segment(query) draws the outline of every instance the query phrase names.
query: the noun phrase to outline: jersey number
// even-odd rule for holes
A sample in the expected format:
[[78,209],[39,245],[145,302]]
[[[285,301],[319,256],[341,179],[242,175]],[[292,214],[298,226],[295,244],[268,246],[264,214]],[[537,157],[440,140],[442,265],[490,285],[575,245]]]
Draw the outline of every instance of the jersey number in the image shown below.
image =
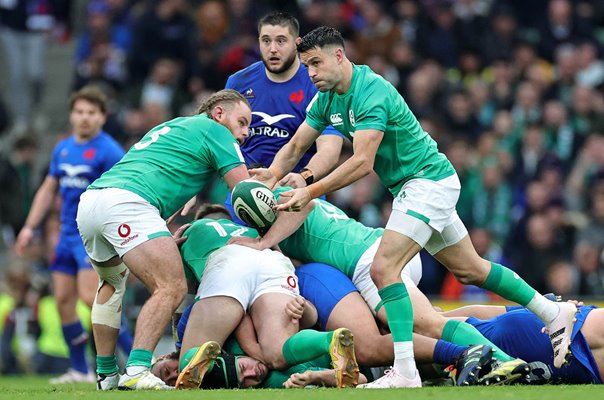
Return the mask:
[[318,201],[320,208],[324,215],[325,215],[329,218],[336,220],[346,220],[350,218],[340,210],[333,206],[327,203],[322,201]]
[[165,126],[161,128],[152,132],[148,139],[148,140],[143,139],[139,142],[134,145],[135,150],[142,150],[158,140],[160,136],[166,134],[171,131],[171,127]]
[[[216,222],[208,222],[207,221],[206,226],[210,226],[214,228],[220,237],[225,237],[229,234],[228,233],[220,223]],[[239,227],[241,228],[237,229],[230,233],[230,236],[240,236],[245,233],[248,229],[244,227]],[[232,226],[237,226],[233,224]]]

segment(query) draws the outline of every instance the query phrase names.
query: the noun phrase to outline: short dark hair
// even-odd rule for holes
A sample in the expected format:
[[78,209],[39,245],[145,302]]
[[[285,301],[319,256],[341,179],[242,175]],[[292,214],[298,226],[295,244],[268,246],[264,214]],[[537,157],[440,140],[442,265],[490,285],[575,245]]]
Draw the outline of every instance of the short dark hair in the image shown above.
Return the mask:
[[295,38],[297,38],[299,34],[299,23],[297,19],[292,15],[286,12],[276,11],[268,14],[261,18],[258,23],[258,33],[264,25],[279,26],[288,27]]
[[104,115],[107,111],[107,97],[103,91],[97,86],[85,86],[70,96],[70,110],[72,110],[76,102],[80,100],[84,100],[97,106]]
[[242,94],[237,91],[230,89],[223,89],[213,94],[203,102],[200,106],[198,110],[198,114],[206,113],[208,116],[214,108],[218,105],[234,105],[237,103],[242,102],[248,106],[251,110],[251,107],[248,101]]
[[304,36],[301,41],[297,46],[298,53],[301,53],[317,47],[322,48],[329,45],[336,45],[345,49],[343,37],[339,31],[330,27],[322,26],[313,30]]
[[194,220],[202,219],[211,214],[217,214],[222,213],[230,219],[230,214],[226,207],[220,204],[213,204],[205,203],[200,206],[196,212]]

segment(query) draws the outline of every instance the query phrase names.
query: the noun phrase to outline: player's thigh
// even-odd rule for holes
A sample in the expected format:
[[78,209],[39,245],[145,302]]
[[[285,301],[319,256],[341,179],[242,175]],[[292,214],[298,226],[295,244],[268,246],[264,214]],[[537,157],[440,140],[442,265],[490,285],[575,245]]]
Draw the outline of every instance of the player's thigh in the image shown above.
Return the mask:
[[390,364],[393,360],[393,345],[391,335],[381,335],[373,315],[369,308],[359,293],[355,291],[348,294],[339,301],[331,312],[326,327],[327,332],[343,327],[350,329],[354,335],[356,356],[359,364],[367,366],[381,366]]
[[301,295],[315,306],[318,316],[319,329],[326,330],[327,324],[332,312],[338,303],[347,295],[353,292],[357,292],[357,288],[349,278],[343,273],[337,269],[326,264],[318,263],[308,263],[300,266],[296,268],[300,290]]
[[269,358],[273,355],[277,354],[281,354],[281,350],[286,340],[298,331],[298,324],[292,323],[291,318],[286,313],[286,306],[294,296],[282,293],[268,293],[260,296],[251,306],[250,314],[255,326],[259,343],[264,354]]
[[173,292],[177,292],[184,296],[187,290],[182,261],[177,246],[172,237],[165,236],[161,236],[147,241],[133,249],[124,255],[123,260],[133,274],[143,282],[147,288],[151,291],[162,288]]
[[468,235],[465,235],[461,240],[456,243],[446,247],[434,254],[434,257],[448,269],[461,283],[468,284],[482,284],[486,279],[490,271],[490,262],[484,259],[478,255]]
[[394,199],[392,205],[392,213],[386,225],[386,229],[395,231],[412,239],[423,248],[431,237],[433,232],[441,232],[449,222],[451,215],[455,212],[455,208],[459,195],[461,186],[458,178],[456,174],[437,181],[419,178],[412,179],[405,183],[398,194]]
[[400,273],[404,266],[421,250],[421,246],[411,238],[393,230],[386,229],[379,245],[372,264],[370,273],[373,280],[380,289],[385,286],[396,282],[400,282]]
[[244,315],[244,311],[239,302],[234,298],[223,296],[217,296],[202,299],[196,302],[190,311],[182,339],[181,354],[183,354],[189,349],[200,345],[210,340],[217,341],[221,346],[225,342],[227,338],[235,329]]

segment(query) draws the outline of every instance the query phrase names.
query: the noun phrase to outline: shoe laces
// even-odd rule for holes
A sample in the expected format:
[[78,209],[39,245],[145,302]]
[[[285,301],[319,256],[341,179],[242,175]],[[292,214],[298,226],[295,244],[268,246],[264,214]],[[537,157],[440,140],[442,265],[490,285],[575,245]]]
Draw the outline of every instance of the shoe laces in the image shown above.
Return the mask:
[[400,375],[397,370],[393,367],[389,367],[391,368],[387,368],[384,373],[384,377],[392,378],[396,377]]

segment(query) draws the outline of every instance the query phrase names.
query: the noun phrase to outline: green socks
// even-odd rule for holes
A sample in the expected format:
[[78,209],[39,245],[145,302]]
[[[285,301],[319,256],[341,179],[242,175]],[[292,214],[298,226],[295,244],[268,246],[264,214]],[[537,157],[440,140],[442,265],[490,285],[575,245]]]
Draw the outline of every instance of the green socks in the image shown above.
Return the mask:
[[149,350],[143,349],[137,348],[139,349],[133,349],[130,354],[127,362],[126,367],[138,366],[142,366],[147,368],[151,368],[151,365],[153,353]]
[[393,342],[399,342],[412,341],[413,325],[413,311],[411,302],[406,288],[403,282],[399,282],[385,287],[378,291],[381,298],[387,315],[388,323],[392,336]]
[[514,272],[511,270],[497,263],[491,263],[491,270],[486,280],[481,287],[501,296],[506,299],[517,303],[525,307],[535,296],[536,291]]
[[96,356],[96,362],[97,366],[96,370],[98,374],[111,375],[119,371],[119,369],[117,364],[115,355],[111,356]]
[[509,356],[486,338],[473,326],[467,323],[457,320],[448,320],[444,327],[441,338],[445,341],[464,346],[478,344],[489,344],[495,351],[492,356],[501,361],[508,361],[513,359],[513,357]]
[[329,353],[329,349],[333,336],[333,332],[322,332],[306,329],[297,333],[288,339],[284,344],[282,350],[284,358],[288,365],[294,365],[313,360],[326,353]]

